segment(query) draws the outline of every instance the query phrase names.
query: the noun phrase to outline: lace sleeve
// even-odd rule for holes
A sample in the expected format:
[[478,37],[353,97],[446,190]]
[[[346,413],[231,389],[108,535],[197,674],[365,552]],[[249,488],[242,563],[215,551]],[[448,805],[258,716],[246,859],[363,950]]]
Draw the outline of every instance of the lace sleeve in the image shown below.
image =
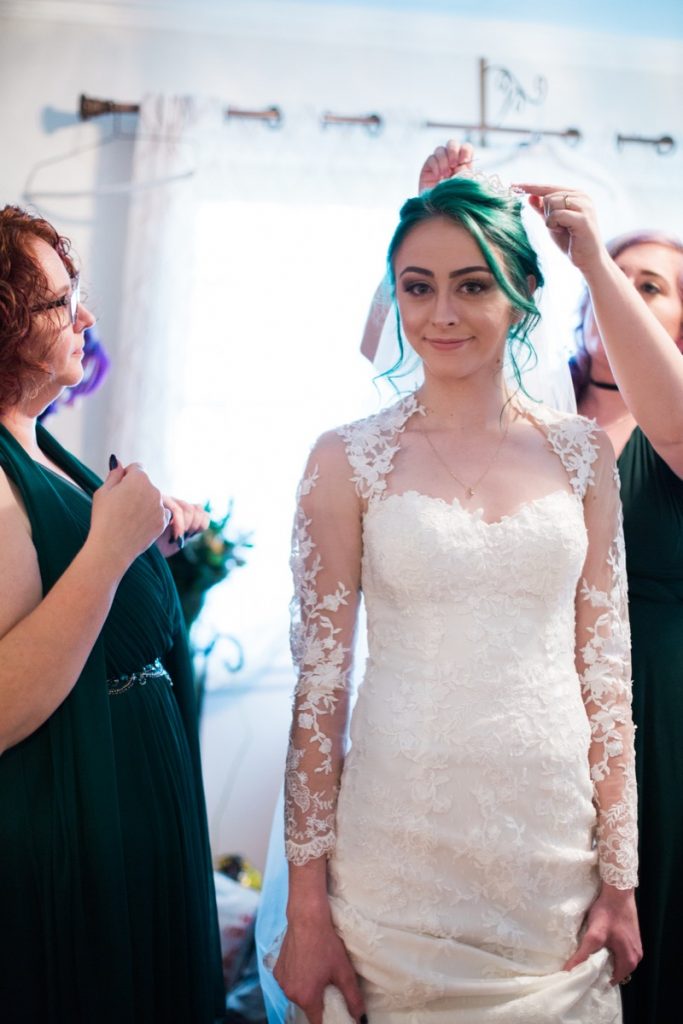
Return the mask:
[[592,436],[595,455],[586,484],[584,504],[588,541],[588,551],[577,593],[577,633],[576,656],[583,697],[591,727],[590,766],[598,815],[597,843],[601,878],[621,890],[637,885],[637,807],[635,773],[634,730],[631,715],[630,648],[624,545],[618,475],[610,443],[605,435],[595,432]]
[[335,842],[335,809],[348,713],[351,654],[359,601],[361,546],[361,508],[341,436],[334,433],[323,436],[312,451],[298,494],[291,563],[295,588],[292,604],[291,646],[293,659],[298,672],[285,778],[285,851],[288,860],[298,865],[330,852]]

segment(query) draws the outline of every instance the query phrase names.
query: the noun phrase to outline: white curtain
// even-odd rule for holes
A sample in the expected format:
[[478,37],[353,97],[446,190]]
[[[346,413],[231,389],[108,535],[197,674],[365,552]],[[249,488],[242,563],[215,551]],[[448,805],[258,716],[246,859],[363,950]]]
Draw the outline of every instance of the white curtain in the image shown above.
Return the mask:
[[174,412],[182,398],[180,367],[193,313],[189,303],[193,288],[195,223],[204,174],[210,163],[210,146],[222,127],[220,103],[188,97],[149,95],[142,101],[136,131],[123,274],[121,329],[114,356],[110,395],[108,435],[110,447],[123,461],[140,460],[156,483],[166,490],[172,481],[173,455],[169,441]]
[[287,561],[296,486],[310,445],[322,431],[378,410],[382,399],[372,380],[376,372],[358,351],[372,294],[384,271],[385,252],[402,200],[415,190],[425,143],[415,121],[404,114],[394,119],[398,127],[375,136],[358,127],[322,129],[313,111],[303,110],[277,131],[259,123],[228,122],[207,180],[198,220],[197,272],[192,303],[195,310],[183,361],[174,366],[185,388],[167,442],[173,450],[175,491],[201,502],[209,500],[219,514],[234,497],[234,526],[254,533],[246,568],[236,571],[228,584],[209,593],[203,624],[215,631],[230,630],[244,646],[245,665],[237,677],[226,676],[217,660],[208,685],[291,687],[292,677],[287,641],[287,609],[292,587]]

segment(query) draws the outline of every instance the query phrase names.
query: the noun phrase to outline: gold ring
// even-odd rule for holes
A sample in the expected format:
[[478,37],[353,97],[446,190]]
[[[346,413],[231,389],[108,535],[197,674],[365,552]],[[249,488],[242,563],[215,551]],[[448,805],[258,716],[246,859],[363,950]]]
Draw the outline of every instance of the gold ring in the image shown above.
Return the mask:
[[565,209],[570,209],[568,200],[569,199],[568,194],[564,194],[564,203]]
[[623,978],[619,983],[622,986],[627,984],[632,980],[632,976],[633,975],[629,974]]

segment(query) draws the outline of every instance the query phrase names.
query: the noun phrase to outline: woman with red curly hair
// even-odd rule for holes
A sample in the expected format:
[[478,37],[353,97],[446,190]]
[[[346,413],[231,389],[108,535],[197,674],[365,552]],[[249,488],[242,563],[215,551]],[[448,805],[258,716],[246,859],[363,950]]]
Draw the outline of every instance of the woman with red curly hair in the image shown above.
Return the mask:
[[82,376],[83,332],[95,319],[80,301],[78,274],[68,244],[48,222],[9,205],[0,211],[0,768],[0,1001],[3,1020],[28,1024],[169,1024],[212,1024],[224,1008],[213,888],[189,661],[175,589],[163,557],[205,525],[205,514],[194,506],[161,495],[138,464],[119,465],[114,455],[104,482],[60,446],[36,420],[41,411]]

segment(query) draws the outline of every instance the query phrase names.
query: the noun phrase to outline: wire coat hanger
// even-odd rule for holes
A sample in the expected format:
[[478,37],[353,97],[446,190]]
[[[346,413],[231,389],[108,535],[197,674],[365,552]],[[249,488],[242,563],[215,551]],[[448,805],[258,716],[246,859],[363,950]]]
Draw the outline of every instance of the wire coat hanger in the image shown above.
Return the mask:
[[[34,204],[41,200],[66,198],[70,199],[132,194],[149,189],[192,178],[197,171],[194,163],[183,170],[174,174],[139,182],[125,181],[102,185],[84,189],[35,189],[34,183],[39,174],[45,169],[57,166],[83,154],[100,150],[115,142],[151,141],[155,139],[163,142],[164,136],[147,135],[121,130],[120,119],[115,114],[112,129],[109,133],[94,142],[74,147],[66,152],[37,162],[29,172],[22,193],[22,199],[29,204]],[[189,147],[189,143],[185,141],[184,145]],[[167,141],[172,141],[170,136]]]

